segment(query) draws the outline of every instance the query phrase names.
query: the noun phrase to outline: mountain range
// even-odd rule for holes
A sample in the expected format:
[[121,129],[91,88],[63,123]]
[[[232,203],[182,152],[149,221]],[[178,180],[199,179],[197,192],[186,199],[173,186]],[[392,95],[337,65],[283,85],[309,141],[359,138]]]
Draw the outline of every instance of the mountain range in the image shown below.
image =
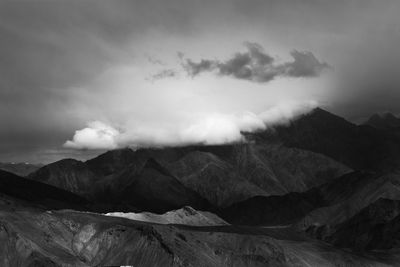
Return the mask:
[[0,248],[1,266],[80,266],[113,265],[156,266],[393,266],[400,261],[400,203],[400,136],[398,132],[399,119],[392,115],[374,115],[365,123],[356,125],[319,107],[287,124],[252,133],[243,133],[247,142],[221,145],[195,145],[178,147],[130,149],[126,148],[109,151],[87,161],[65,159],[34,169],[26,177],[0,170],[0,241],[6,245]]
[[26,163],[4,162],[0,162],[0,170],[2,170],[10,172],[16,174],[20,176],[26,176],[31,173],[37,170],[43,166],[43,164],[34,164]]

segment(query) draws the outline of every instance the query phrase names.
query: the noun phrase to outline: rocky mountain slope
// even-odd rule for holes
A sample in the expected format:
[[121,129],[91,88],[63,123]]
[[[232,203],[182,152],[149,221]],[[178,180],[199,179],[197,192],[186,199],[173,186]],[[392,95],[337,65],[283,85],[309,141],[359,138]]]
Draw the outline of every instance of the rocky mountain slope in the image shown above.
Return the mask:
[[[255,133],[244,133],[248,142],[212,146],[192,146],[161,148],[145,148],[134,151],[128,148],[110,151],[85,162],[68,159],[49,164],[31,174],[28,179],[0,172],[0,241],[7,245],[0,249],[0,258],[5,257],[4,266],[21,266],[32,264],[72,266],[113,265],[127,264],[141,266],[373,266],[395,265],[400,260],[399,231],[400,171],[400,139],[397,133],[371,125],[355,125],[320,108],[287,124]],[[112,216],[104,216],[93,212],[106,213]],[[64,208],[82,211],[62,210]]]
[[[1,210],[0,215],[0,242],[4,245],[0,246],[0,266],[103,266],[107,265],[158,266],[320,266],[390,266],[376,258],[363,256],[357,256],[339,249],[333,248],[316,241],[310,241],[300,238],[284,229],[272,230],[258,230],[250,232],[245,229],[236,229],[229,226],[221,228],[185,227],[158,225],[101,215],[69,211],[45,212],[38,210],[33,210],[26,212],[8,212]],[[282,239],[283,234],[290,239]]]

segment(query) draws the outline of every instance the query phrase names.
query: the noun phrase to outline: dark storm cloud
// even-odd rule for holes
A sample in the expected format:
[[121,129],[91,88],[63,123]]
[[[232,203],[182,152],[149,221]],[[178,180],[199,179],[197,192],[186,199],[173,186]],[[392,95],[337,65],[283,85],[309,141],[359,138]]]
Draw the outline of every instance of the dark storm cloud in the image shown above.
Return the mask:
[[152,82],[153,82],[158,80],[167,78],[176,77],[178,74],[176,70],[172,69],[164,69],[152,75],[147,79]]
[[320,62],[311,52],[303,51],[303,52],[295,50],[290,53],[293,58],[293,61],[278,64],[276,59],[264,52],[263,47],[256,43],[245,42],[247,51],[243,53],[235,53],[232,58],[225,61],[205,59],[196,62],[190,59],[183,59],[182,66],[189,75],[193,77],[203,72],[210,72],[216,70],[218,75],[225,76],[231,76],[235,78],[262,83],[268,82],[279,76],[290,77],[316,77],[324,70],[331,67],[325,62]]
[[283,70],[284,68],[285,75],[293,77],[313,77],[318,76],[324,69],[331,68],[327,63],[321,62],[310,52],[305,52],[300,52],[296,50],[292,52],[291,51],[291,55],[294,59],[294,61],[283,65]]
[[207,60],[203,59],[199,62],[195,62],[190,59],[186,59],[186,62],[182,64],[182,65],[189,75],[193,77],[201,73],[201,72],[205,72],[214,70],[218,65],[218,61],[212,60]]

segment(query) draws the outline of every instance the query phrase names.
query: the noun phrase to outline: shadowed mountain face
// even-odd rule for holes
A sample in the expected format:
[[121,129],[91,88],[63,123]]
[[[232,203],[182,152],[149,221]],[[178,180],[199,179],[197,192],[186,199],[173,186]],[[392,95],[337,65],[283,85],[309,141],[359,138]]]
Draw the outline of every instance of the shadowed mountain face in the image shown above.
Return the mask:
[[91,171],[86,164],[80,161],[72,159],[66,159],[47,165],[41,168],[37,171],[27,176],[33,180],[43,182],[86,197],[91,195],[91,191],[93,186],[98,178],[98,176]]
[[305,216],[298,224],[299,227],[315,234],[317,229],[321,238],[326,235],[330,235],[337,225],[349,219],[360,211],[360,210],[381,198],[400,200],[400,176],[397,174],[383,175],[368,173],[357,172],[353,174],[346,175],[331,184],[325,185],[321,188],[322,192],[330,204],[316,209]]
[[149,159],[139,173],[133,172],[129,169],[120,176],[128,177],[129,184],[126,184],[124,189],[120,194],[120,199],[125,203],[130,204],[142,210],[148,210],[159,213],[175,209],[180,208],[186,205],[190,205],[197,209],[210,209],[211,207],[209,203],[194,191],[186,187],[153,159]]
[[208,151],[194,151],[175,161],[166,165],[171,172],[187,186],[198,192],[212,203],[223,207],[254,196],[282,195],[291,192],[302,192],[314,186],[322,184],[350,171],[349,168],[322,155],[302,150],[287,148],[277,144],[259,143],[251,144],[234,145],[225,155],[220,156],[212,150]]
[[[152,159],[147,160],[139,169],[133,164],[128,167],[120,169],[118,167],[119,172],[108,176],[102,176],[101,173],[104,169],[107,174],[111,169],[116,168],[121,165],[116,159],[118,155],[122,155],[130,150],[124,150],[123,153],[116,151],[117,156],[110,157],[113,159],[107,167],[103,167],[99,169],[92,169],[94,165],[93,161],[89,164],[71,159],[59,161],[46,166],[29,176],[33,180],[47,183],[78,194],[91,200],[95,203],[111,205],[114,207],[134,207],[140,210],[146,210],[156,212],[163,212],[188,205],[198,208],[210,208],[208,202],[202,198],[195,192],[187,188],[183,185],[165,169]],[[99,166],[104,166],[99,163],[109,157],[112,153],[108,152],[105,156],[97,159]]]
[[268,197],[260,196],[236,203],[229,207],[219,211],[220,216],[229,222],[234,224],[267,226],[272,225],[288,225],[296,223],[297,227],[305,231],[314,231],[316,226],[318,230],[322,226],[325,228],[334,226],[350,218],[357,213],[363,208],[383,197],[400,200],[400,176],[395,174],[391,175],[383,175],[367,172],[362,172],[359,171],[347,174],[332,181],[302,193],[291,193],[281,196],[270,196]]
[[23,178],[11,173],[0,170],[0,194],[2,194],[2,198],[6,199],[9,197],[24,201],[33,206],[42,206],[50,209],[71,208],[79,210],[83,210],[88,209],[89,203],[83,198],[67,191],[65,191],[56,187],[28,179]]
[[86,162],[87,166],[98,176],[105,176],[119,172],[124,169],[130,165],[135,161],[136,155],[131,149],[127,148],[125,149],[121,149],[107,152],[97,157]]
[[219,215],[229,223],[241,225],[266,226],[277,225],[289,225],[295,222],[313,210],[325,204],[324,198],[320,196],[318,190],[313,190],[306,193],[292,193],[282,196],[271,196],[267,197],[259,196],[251,198],[242,202],[236,203],[231,206],[219,211]]
[[340,247],[345,247],[354,248],[358,250],[383,249],[400,248],[400,200],[393,200],[381,198],[363,209],[353,217],[343,223],[338,225],[334,233],[326,238],[326,240]]

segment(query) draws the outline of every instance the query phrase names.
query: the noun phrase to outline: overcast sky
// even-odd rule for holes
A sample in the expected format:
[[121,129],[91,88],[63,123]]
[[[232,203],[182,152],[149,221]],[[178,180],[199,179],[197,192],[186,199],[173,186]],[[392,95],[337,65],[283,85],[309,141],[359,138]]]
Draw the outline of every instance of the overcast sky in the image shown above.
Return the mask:
[[201,142],[206,144],[228,142],[240,139],[240,131],[262,129],[278,121],[285,122],[295,115],[318,105],[354,121],[358,121],[375,112],[391,111],[400,114],[400,54],[398,50],[400,46],[400,1],[338,0],[303,0],[291,1],[287,0],[151,1],[18,1],[0,2],[0,161],[50,162],[65,157],[87,158],[98,153],[97,149],[110,149],[123,146],[170,145]]

